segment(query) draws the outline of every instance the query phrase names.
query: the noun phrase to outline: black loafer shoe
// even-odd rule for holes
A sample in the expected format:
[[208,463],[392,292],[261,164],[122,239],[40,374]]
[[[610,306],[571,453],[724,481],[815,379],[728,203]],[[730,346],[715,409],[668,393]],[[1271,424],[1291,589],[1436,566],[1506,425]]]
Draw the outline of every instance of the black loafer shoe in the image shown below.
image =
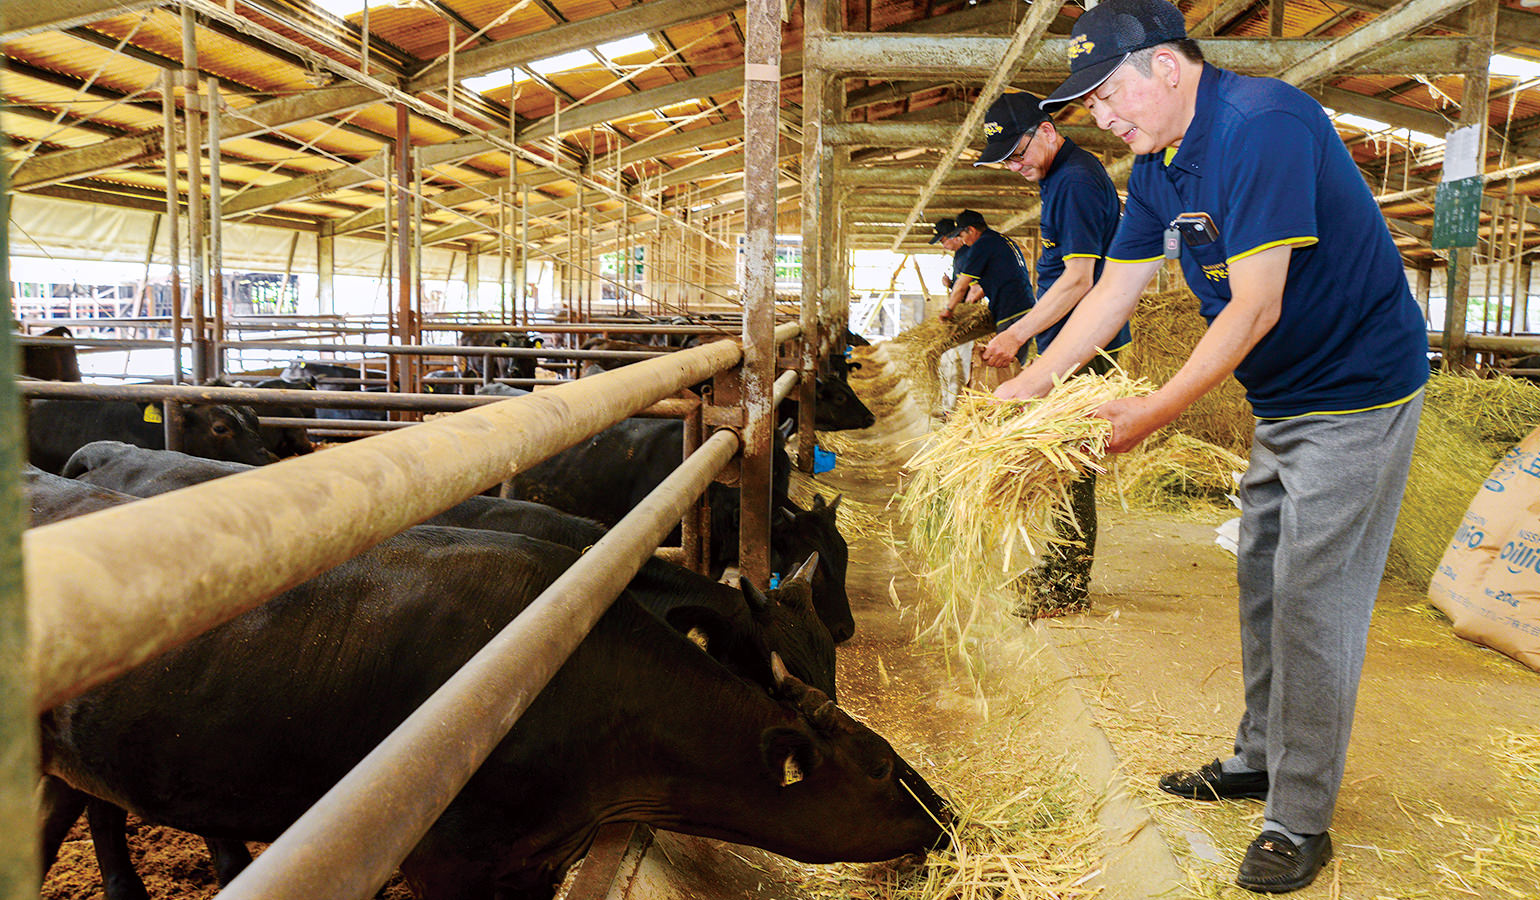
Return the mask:
[[1247,798],[1266,799],[1269,788],[1269,779],[1266,772],[1231,774],[1223,772],[1221,761],[1216,759],[1210,763],[1205,764],[1195,771],[1183,771],[1166,774],[1159,779],[1158,785],[1161,790],[1187,799],[1207,800]]
[[1297,846],[1285,835],[1272,831],[1264,831],[1250,845],[1238,871],[1236,885],[1251,891],[1262,893],[1286,893],[1303,888],[1312,883],[1320,869],[1332,856],[1332,844],[1328,833],[1324,832],[1308,837],[1302,845]]

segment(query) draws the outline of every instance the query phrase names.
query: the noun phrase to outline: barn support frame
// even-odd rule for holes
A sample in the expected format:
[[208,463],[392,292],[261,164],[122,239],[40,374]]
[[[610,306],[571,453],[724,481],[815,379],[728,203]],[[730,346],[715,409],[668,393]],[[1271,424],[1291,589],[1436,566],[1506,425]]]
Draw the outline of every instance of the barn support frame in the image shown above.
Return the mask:
[[[1479,125],[1477,159],[1485,160],[1489,78],[1487,62],[1493,51],[1498,0],[1476,0],[1467,8],[1470,24],[1470,59],[1474,62],[1466,72],[1458,126],[1462,126]],[[1446,298],[1442,348],[1443,364],[1446,369],[1468,368],[1467,303],[1469,298],[1471,271],[1476,257],[1472,248],[1457,248],[1450,252],[1450,267],[1453,277],[1446,279]]]

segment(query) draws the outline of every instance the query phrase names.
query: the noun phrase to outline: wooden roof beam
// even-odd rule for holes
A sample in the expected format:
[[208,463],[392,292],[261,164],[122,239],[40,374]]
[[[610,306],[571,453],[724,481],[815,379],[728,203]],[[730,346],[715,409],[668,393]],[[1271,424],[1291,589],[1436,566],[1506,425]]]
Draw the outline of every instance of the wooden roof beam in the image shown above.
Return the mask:
[[102,20],[121,14],[160,5],[165,0],[50,0],[46,2],[23,2],[19,0],[0,3],[0,41],[7,41],[30,34],[59,30]]
[[[1394,45],[1407,36],[1455,9],[1465,6],[1469,0],[1405,0],[1399,5],[1334,41],[1320,51],[1281,68],[1276,74],[1279,79],[1298,86],[1306,85],[1321,78],[1341,74],[1350,69],[1359,72],[1359,62],[1378,53],[1381,48]],[[1440,71],[1420,68],[1408,71]]]

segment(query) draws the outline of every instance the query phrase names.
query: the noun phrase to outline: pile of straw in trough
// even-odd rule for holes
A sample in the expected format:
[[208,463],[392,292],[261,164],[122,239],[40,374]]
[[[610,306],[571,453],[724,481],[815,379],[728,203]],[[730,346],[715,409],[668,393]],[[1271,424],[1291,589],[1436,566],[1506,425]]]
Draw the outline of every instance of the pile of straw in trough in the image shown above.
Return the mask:
[[1132,451],[1117,458],[1114,467],[1114,487],[1125,510],[1132,505],[1157,509],[1186,508],[1195,502],[1228,505],[1227,496],[1236,492],[1236,476],[1247,469],[1248,461],[1224,448],[1213,445],[1177,431],[1172,431],[1163,439],[1152,437]]
[[1483,439],[1503,452],[1540,425],[1540,388],[1526,380],[1503,375],[1485,377],[1443,372],[1434,372],[1426,388],[1426,406],[1435,408],[1446,416],[1465,423],[1477,430]]
[[[1131,320],[1132,344],[1119,354],[1118,362],[1132,377],[1145,379],[1155,385],[1164,384],[1178,371],[1206,330],[1206,324],[1198,312],[1198,299],[1184,287],[1173,290],[1144,294]],[[1254,422],[1244,390],[1232,376],[1195,402],[1170,427],[1174,430],[1244,457],[1248,455]]]
[[799,471],[792,471],[790,480],[789,499],[803,507],[809,507],[815,497],[822,497],[825,503],[832,504],[838,498],[840,503],[836,509],[836,524],[842,536],[848,540],[863,538],[879,538],[891,533],[881,514],[882,509],[845,496],[837,489],[818,481],[816,477]]
[[[1092,414],[1106,401],[1146,393],[1148,386],[1115,370],[1110,375],[1083,375],[1062,381],[1045,397],[1028,401],[1003,401],[979,392],[964,393],[947,422],[909,462],[910,475],[903,491],[899,510],[908,527],[906,547],[921,569],[917,574],[940,605],[925,632],[936,632],[942,643],[967,658],[971,630],[980,620],[982,598],[1013,584],[1031,566],[1029,557],[1051,542],[1062,541],[1061,524],[1069,521],[1067,488],[1088,471],[1099,471],[1112,424]],[[1062,529],[1073,535],[1074,525]]]

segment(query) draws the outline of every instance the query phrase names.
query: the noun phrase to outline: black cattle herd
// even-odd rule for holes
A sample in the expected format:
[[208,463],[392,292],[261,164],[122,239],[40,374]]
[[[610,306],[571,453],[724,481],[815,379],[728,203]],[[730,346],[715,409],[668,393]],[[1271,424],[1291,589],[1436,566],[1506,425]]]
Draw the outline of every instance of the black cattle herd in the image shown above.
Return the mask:
[[[546,898],[607,822],[632,821],[753,845],[805,861],[876,861],[937,847],[946,841],[947,805],[886,741],[835,705],[835,645],[855,633],[845,586],[848,549],[834,522],[839,500],[802,509],[787,496],[791,466],[778,431],[773,480],[772,567],[784,576],[775,589],[718,581],[737,560],[738,491],[715,483],[710,490],[710,576],[653,557],[399,867],[413,894],[425,898]],[[224,884],[251,861],[245,841],[272,841],[670,472],[682,455],[683,426],[675,420],[627,419],[514,478],[499,496],[476,496],[42,716],[42,841],[46,872],[71,826],[85,812],[109,900],[147,897],[128,855],[126,814],[201,836]],[[166,451],[158,404],[34,400],[27,408],[31,525],[39,526],[226,476],[312,449],[304,429],[258,428],[258,416],[306,416],[284,407],[189,406],[183,419],[182,452]],[[864,428],[874,421],[837,369],[818,381],[816,420],[820,429]],[[298,361],[264,386],[370,390],[371,372]],[[458,373],[530,378],[533,358],[485,356]],[[534,346],[524,335],[478,334],[474,346]],[[494,382],[482,392],[524,393]]]

